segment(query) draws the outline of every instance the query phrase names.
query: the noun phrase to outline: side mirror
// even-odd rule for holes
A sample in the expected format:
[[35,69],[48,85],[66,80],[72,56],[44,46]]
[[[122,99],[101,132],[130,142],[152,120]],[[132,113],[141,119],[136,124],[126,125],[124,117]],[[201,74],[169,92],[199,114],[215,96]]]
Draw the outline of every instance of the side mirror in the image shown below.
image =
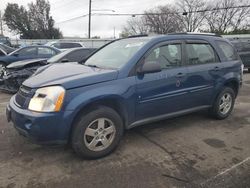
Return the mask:
[[13,56],[18,57],[20,55],[18,53],[14,53]]
[[61,62],[64,63],[69,62],[69,60],[67,59],[62,59]]
[[139,67],[137,70],[137,73],[140,74],[152,73],[161,72],[161,70],[162,70],[160,65],[159,63],[154,61],[150,61],[150,62],[143,63],[145,64],[141,66],[143,67]]

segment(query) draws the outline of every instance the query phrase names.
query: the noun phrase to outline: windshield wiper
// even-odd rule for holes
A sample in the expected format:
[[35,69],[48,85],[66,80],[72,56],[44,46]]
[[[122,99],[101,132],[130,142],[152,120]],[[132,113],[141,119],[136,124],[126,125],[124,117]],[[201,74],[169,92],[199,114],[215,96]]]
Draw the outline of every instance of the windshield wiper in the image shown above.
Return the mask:
[[83,64],[86,66],[96,68],[100,68],[100,67],[96,65],[89,64],[85,65],[87,64]]

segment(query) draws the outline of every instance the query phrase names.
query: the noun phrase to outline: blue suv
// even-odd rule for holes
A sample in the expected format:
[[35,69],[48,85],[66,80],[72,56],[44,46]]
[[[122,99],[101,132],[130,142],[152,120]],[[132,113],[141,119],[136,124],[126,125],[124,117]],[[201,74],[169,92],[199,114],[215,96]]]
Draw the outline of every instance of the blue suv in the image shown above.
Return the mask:
[[179,116],[207,108],[211,115],[218,119],[223,119],[229,116],[233,109],[235,100],[242,82],[242,63],[233,46],[226,39],[210,34],[170,34],[163,36],[126,38],[114,41],[97,51],[83,64],[76,63],[56,64],[39,69],[34,75],[24,82],[16,95],[12,97],[6,111],[8,120],[13,122],[15,127],[19,133],[40,144],[63,144],[70,143],[77,154],[87,158],[99,158],[111,153],[117,146],[125,130],[144,124],[168,118]]

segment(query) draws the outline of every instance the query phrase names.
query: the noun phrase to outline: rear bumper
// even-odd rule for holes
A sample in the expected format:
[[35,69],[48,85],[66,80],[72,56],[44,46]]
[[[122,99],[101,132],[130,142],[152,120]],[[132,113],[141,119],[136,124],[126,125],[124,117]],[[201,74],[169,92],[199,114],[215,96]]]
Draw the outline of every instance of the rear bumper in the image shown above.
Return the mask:
[[13,122],[14,126],[19,133],[27,138],[34,143],[40,144],[51,145],[65,144],[68,142],[68,138],[70,131],[70,123],[69,118],[72,112],[71,111],[56,113],[40,113],[34,112],[24,109],[19,108],[15,103],[14,100],[15,97],[12,97],[9,104],[6,109],[6,114],[7,120]]

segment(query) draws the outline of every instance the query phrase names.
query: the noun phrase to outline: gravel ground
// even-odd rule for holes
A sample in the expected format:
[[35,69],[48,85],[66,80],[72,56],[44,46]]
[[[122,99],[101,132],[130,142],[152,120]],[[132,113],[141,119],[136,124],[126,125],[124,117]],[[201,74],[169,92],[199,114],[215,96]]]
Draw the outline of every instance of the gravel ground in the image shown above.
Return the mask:
[[189,187],[210,187],[214,188],[233,187],[250,187],[250,84],[250,74],[245,72],[243,87],[237,99],[233,114],[227,120],[219,121],[212,119],[203,112],[193,114],[173,119],[163,121],[143,126],[127,131],[118,149],[111,155],[102,159],[89,161],[78,158],[70,148],[64,147],[47,147],[35,145],[30,143],[23,137],[17,134],[11,123],[7,123],[5,115],[5,107],[8,102],[10,95],[0,93],[0,187],[28,187],[33,188],[40,187],[58,187],[62,188],[75,187],[84,187],[88,188],[97,187],[108,188],[117,187],[121,188],[126,187],[134,188]]

